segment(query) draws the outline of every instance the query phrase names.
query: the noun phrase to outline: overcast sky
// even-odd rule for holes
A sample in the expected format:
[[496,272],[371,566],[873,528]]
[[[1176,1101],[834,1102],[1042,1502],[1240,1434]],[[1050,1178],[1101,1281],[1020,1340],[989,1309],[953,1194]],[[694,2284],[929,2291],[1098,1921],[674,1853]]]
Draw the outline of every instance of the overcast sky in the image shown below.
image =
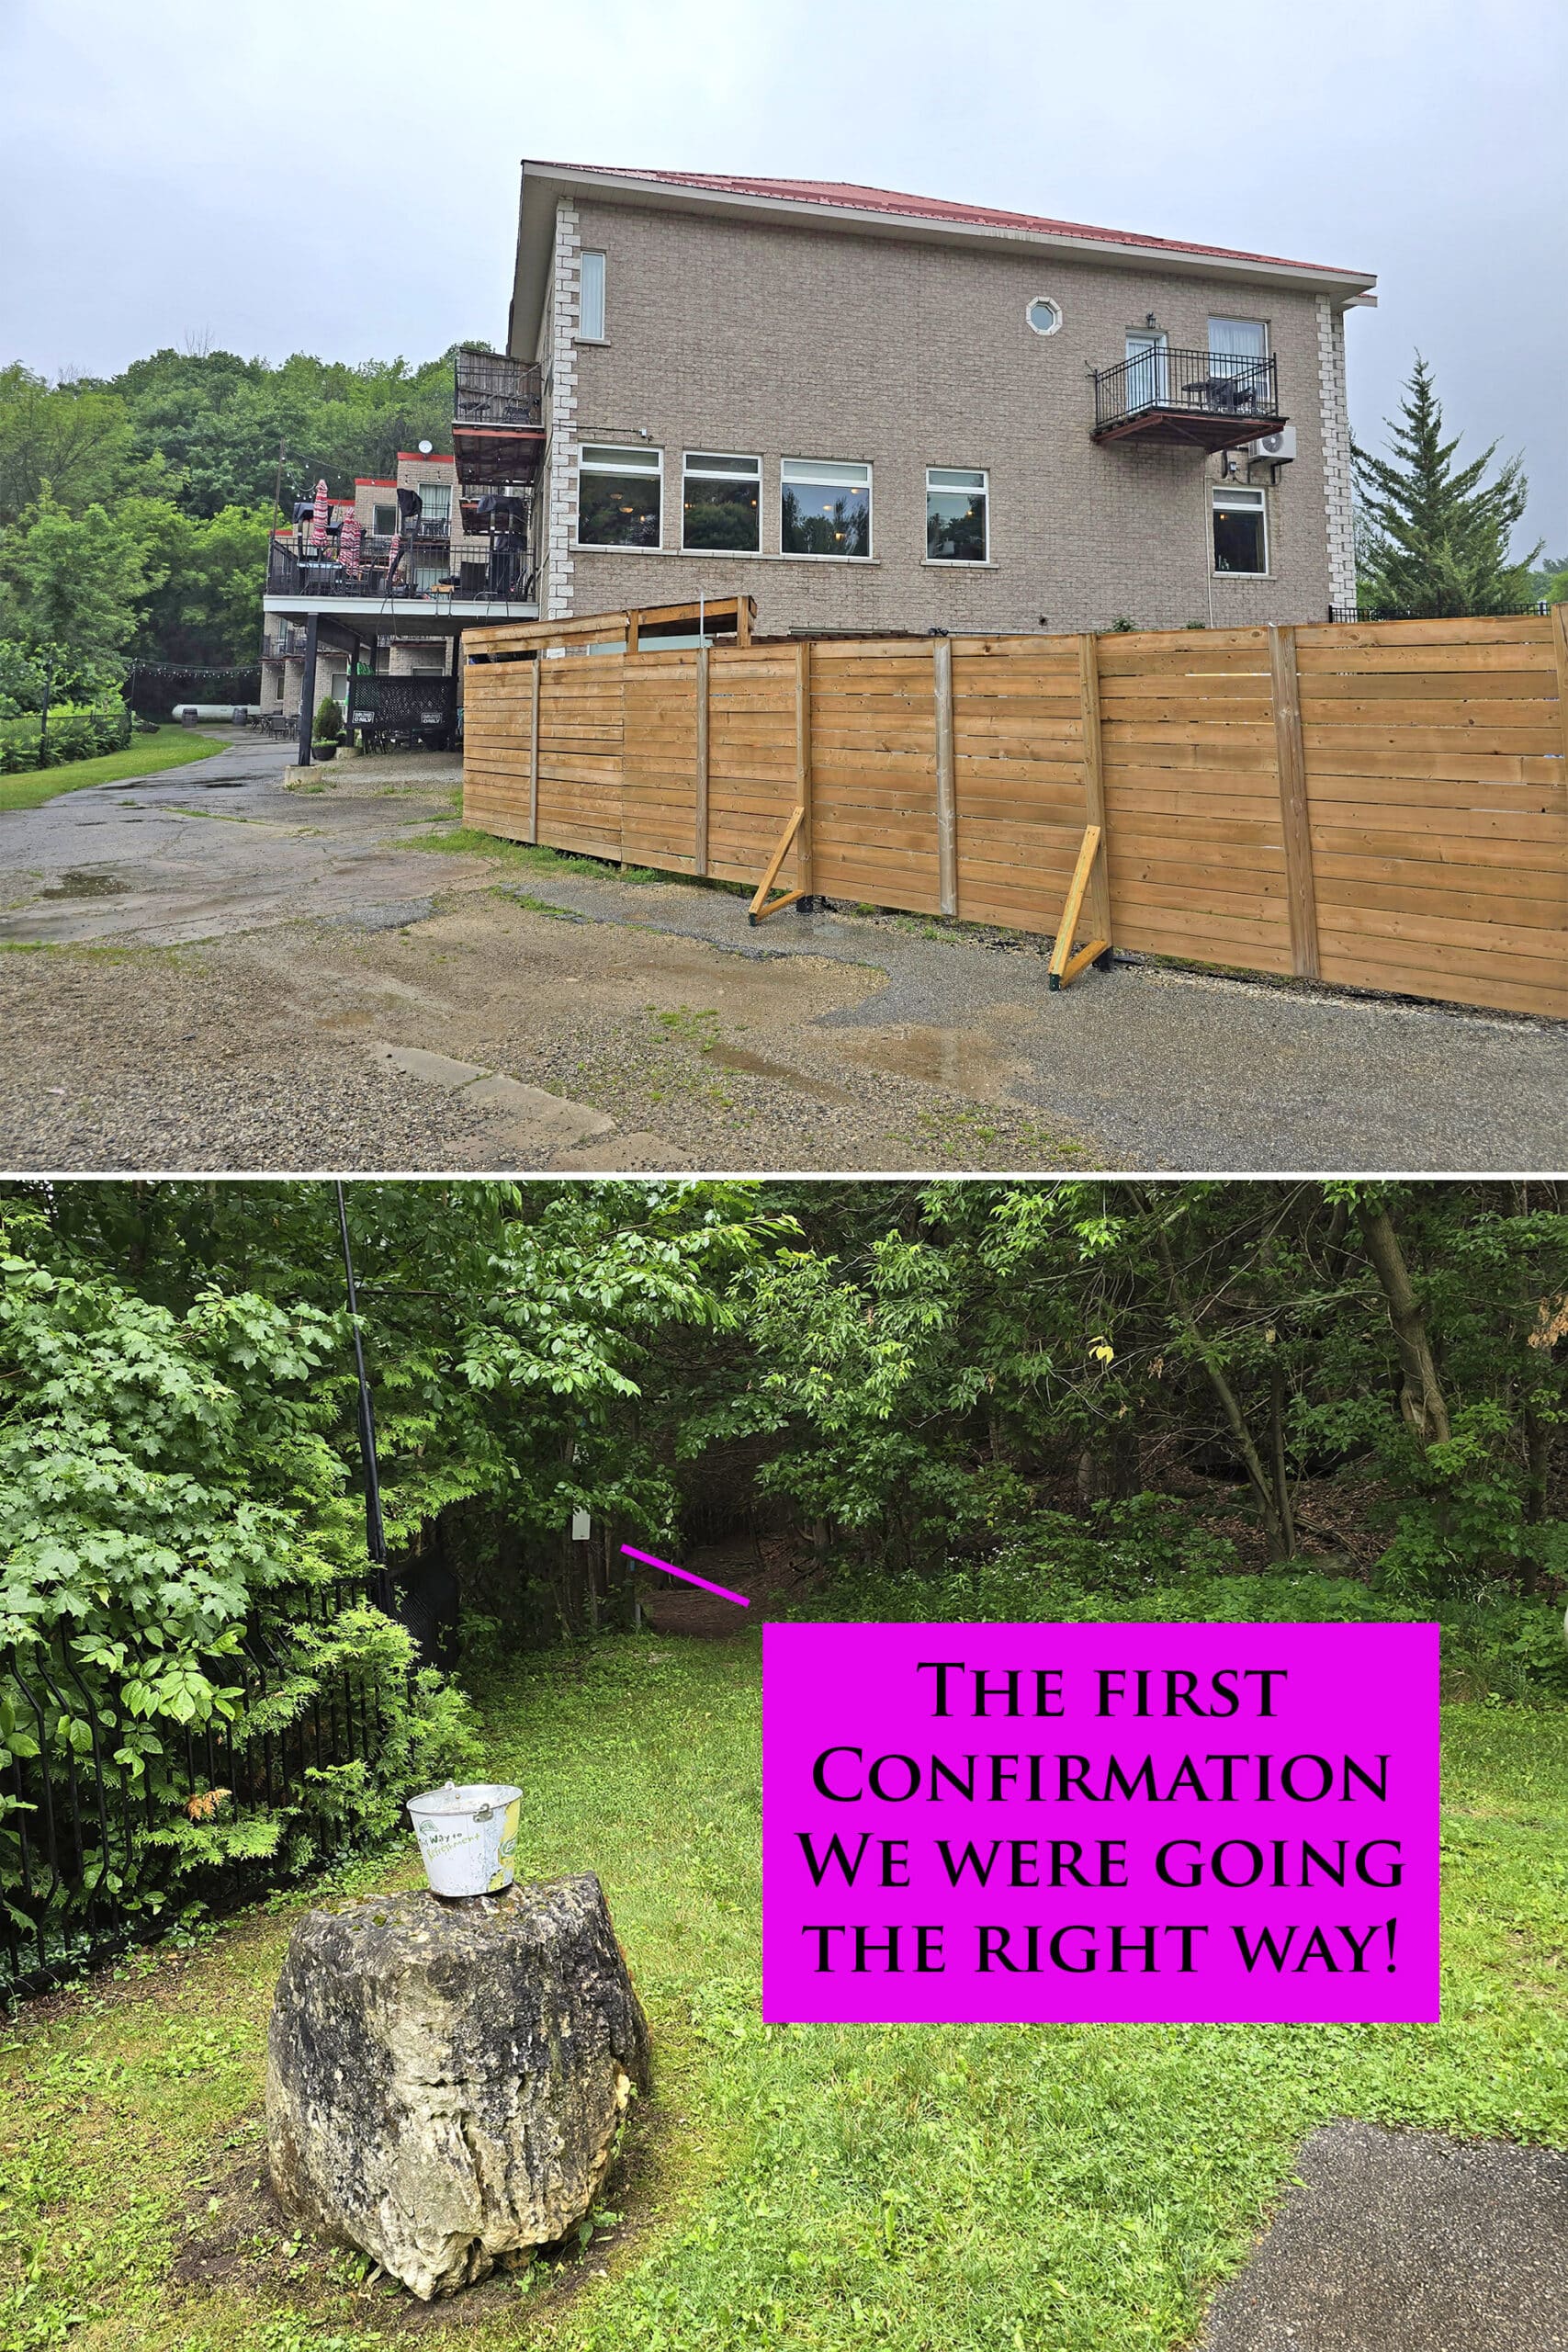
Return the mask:
[[1568,554],[1568,196],[1562,174],[1568,13],[1562,0],[1314,0],[1264,12],[1205,0],[600,0],[581,8],[472,0],[0,0],[0,355],[44,371],[110,372],[149,349],[199,338],[248,354],[427,356],[459,336],[504,334],[521,156],[850,180],[1378,271],[1382,307],[1349,317],[1351,408],[1359,436],[1376,440],[1417,346],[1434,366],[1450,428],[1523,454],[1533,491],[1528,535]]

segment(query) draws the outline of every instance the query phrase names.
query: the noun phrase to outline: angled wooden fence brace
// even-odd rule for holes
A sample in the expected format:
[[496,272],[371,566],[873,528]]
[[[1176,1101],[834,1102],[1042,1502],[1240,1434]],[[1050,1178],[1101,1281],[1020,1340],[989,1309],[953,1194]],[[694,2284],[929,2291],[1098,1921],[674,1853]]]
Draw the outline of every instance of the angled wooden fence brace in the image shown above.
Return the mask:
[[1100,963],[1109,956],[1110,942],[1102,937],[1096,937],[1075,955],[1070,951],[1103,837],[1101,826],[1091,824],[1086,828],[1048,965],[1048,989],[1054,992],[1066,987],[1091,963]]
[[805,820],[807,812],[804,806],[795,806],[750,906],[749,923],[753,926],[789,905],[799,902],[805,895],[799,888],[767,904],[767,896],[789,850]]

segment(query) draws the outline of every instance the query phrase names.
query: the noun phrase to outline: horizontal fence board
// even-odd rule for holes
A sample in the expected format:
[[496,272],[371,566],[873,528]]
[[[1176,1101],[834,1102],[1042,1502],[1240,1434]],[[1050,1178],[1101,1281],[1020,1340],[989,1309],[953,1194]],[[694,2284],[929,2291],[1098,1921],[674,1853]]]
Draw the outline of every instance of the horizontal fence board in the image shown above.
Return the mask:
[[[818,639],[810,644],[806,770],[797,739],[798,657],[795,643],[718,644],[708,650],[706,871],[754,888],[807,780],[813,888],[853,900],[934,914],[940,904],[937,694],[951,674],[951,735],[942,752],[959,917],[1052,936],[1089,820],[1083,678],[1098,679],[1099,785],[1107,831],[1101,868],[1115,943],[1135,951],[1272,972],[1303,968],[1292,927],[1279,763],[1290,743],[1273,707],[1274,641],[1265,627],[1100,636],[1086,673],[1077,636],[958,636],[940,657],[931,639]],[[1568,752],[1550,620],[1523,616],[1407,623],[1303,624],[1293,631],[1305,831],[1320,969],[1328,981],[1568,1017]],[[465,673],[465,819],[512,839],[530,831],[534,692],[538,687],[538,840],[561,848],[689,875],[696,866],[697,654],[649,642],[637,652],[469,665]]]

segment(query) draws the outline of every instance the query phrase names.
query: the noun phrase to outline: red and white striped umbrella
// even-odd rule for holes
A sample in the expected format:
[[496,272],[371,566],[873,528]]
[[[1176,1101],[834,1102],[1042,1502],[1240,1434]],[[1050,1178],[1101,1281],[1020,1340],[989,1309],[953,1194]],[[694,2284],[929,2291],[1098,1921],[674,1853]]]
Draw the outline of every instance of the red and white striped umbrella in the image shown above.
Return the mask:
[[400,532],[392,537],[388,552],[386,578],[386,585],[389,588],[401,559],[404,545]]
[[351,511],[344,516],[339,537],[339,559],[349,573],[357,573],[360,568],[360,557],[362,528],[355,514]]
[[326,482],[323,479],[318,481],[314,496],[313,518],[310,537],[310,545],[314,548],[325,549],[329,544],[330,500]]

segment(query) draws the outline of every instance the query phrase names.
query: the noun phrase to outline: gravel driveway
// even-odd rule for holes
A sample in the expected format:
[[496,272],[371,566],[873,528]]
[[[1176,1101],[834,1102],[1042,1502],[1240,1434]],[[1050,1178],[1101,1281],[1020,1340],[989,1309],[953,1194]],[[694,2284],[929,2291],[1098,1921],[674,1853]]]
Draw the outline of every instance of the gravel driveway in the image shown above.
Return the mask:
[[[788,911],[752,931],[735,894],[670,880],[636,881],[498,845],[494,855],[434,852],[426,845],[454,825],[457,762],[412,758],[336,763],[285,788],[286,748],[243,742],[190,770],[77,792],[0,821],[0,1156],[14,1170],[703,1167],[737,1170],[1547,1170],[1568,1165],[1568,1028],[1129,964],[1050,995],[1039,943],[897,917]],[[541,1090],[572,1113],[540,1122]]]

